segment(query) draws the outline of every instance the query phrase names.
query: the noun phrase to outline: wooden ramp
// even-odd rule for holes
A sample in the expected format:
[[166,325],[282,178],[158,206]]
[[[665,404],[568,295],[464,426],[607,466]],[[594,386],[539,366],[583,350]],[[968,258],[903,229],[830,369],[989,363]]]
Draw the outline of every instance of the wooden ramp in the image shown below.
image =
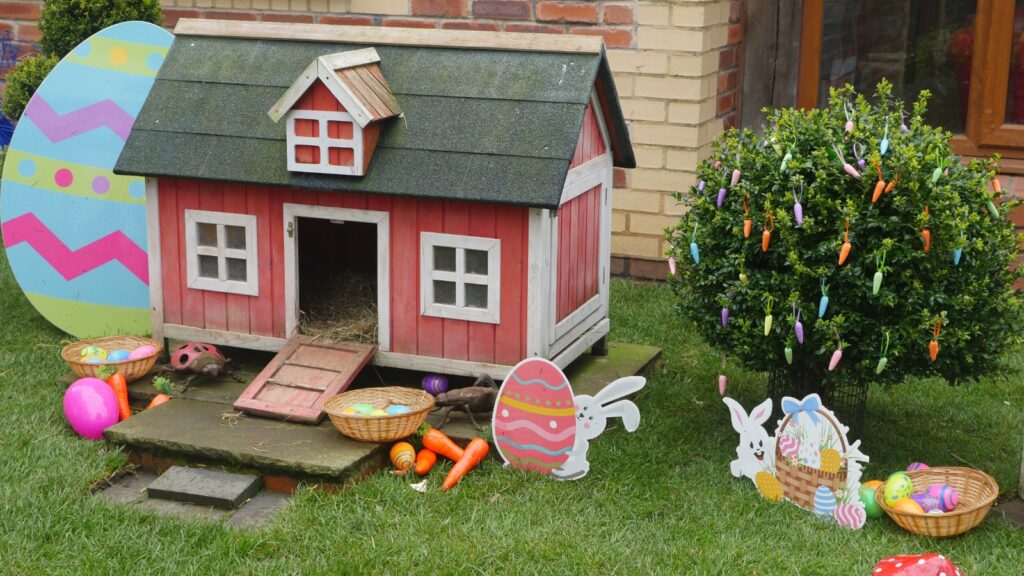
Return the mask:
[[256,377],[234,403],[235,408],[247,413],[283,419],[294,422],[317,423],[323,418],[323,406],[327,400],[345,390],[355,377],[373,356],[376,346],[347,342],[316,341],[312,338],[300,335],[293,338]]

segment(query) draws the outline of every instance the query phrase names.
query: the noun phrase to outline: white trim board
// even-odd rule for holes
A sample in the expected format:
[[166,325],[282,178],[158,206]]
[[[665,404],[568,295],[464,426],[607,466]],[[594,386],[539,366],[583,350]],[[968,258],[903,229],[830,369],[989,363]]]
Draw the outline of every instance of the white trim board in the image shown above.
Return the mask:
[[603,319],[593,327],[582,335],[551,360],[555,364],[561,369],[564,369],[581,355],[596,342],[607,335],[610,327],[610,323],[608,319]]
[[[333,112],[306,110],[291,110],[286,115],[286,134],[287,168],[290,172],[316,173],[346,175],[363,175],[365,152],[363,144],[364,139],[363,128],[356,123],[351,115],[343,112]],[[329,136],[329,122],[342,122],[352,124],[352,139],[334,139]],[[353,162],[351,166],[335,165],[330,164],[330,151],[332,149],[351,149],[353,153]],[[318,149],[320,161],[316,163],[301,163],[296,160],[297,146],[306,146]],[[318,137],[296,135],[296,120],[308,120],[317,122]]]
[[145,179],[146,199],[147,245],[149,282],[149,293],[151,313],[151,333],[154,340],[163,343],[163,331],[162,246],[161,240],[159,212],[158,187],[158,179],[150,177]]
[[207,342],[212,344],[264,351],[277,352],[287,344],[287,340],[279,338],[209,329],[205,329],[188,326],[171,324],[163,324],[165,338],[187,341]]
[[[493,324],[500,324],[501,296],[501,239],[429,232],[420,232],[420,315]],[[469,249],[487,253],[487,275],[466,272],[466,253]],[[434,281],[455,283],[455,305],[437,303],[434,297]],[[487,286],[487,308],[470,307],[466,301],[466,285]],[[435,249],[439,247],[454,249],[455,271],[437,270],[434,263]]]
[[526,322],[527,340],[526,357],[537,356],[548,358],[549,344],[545,323],[551,313],[546,296],[549,292],[552,278],[549,273],[551,256],[549,248],[551,231],[554,220],[552,211],[547,209],[531,208],[528,213],[529,223],[528,281],[527,290],[527,318]]
[[434,372],[443,374],[476,377],[486,374],[499,381],[507,376],[512,366],[457,360],[383,351],[378,350],[373,360],[374,365],[412,370],[423,372]]
[[351,93],[348,87],[343,84],[336,74],[335,70],[378,62],[381,60],[373,47],[365,49],[332,54],[316,58],[299,76],[266,114],[276,123],[288,112],[317,79],[321,80],[331,93],[344,107],[360,127],[364,128],[373,120],[373,116],[363,103]]
[[[187,286],[192,289],[255,296],[259,295],[258,253],[257,234],[257,219],[255,215],[201,210],[186,209],[184,213],[185,237],[185,250]],[[216,244],[212,246],[199,244],[197,224],[213,225],[216,231]],[[218,277],[214,278],[200,275],[199,256],[217,258]],[[226,230],[228,226],[244,229],[245,247],[241,249],[229,247]],[[245,280],[233,280],[228,278],[228,259],[245,261]]]
[[608,165],[612,164],[611,155],[605,153],[586,162],[568,171],[559,204],[563,205],[568,202],[599,185],[603,182]]
[[389,212],[285,203],[282,208],[283,216],[284,267],[286,324],[286,333],[290,339],[297,332],[299,303],[298,255],[299,229],[297,220],[299,217],[358,222],[375,224],[377,231],[377,266],[378,350],[387,352],[390,348],[390,217]]

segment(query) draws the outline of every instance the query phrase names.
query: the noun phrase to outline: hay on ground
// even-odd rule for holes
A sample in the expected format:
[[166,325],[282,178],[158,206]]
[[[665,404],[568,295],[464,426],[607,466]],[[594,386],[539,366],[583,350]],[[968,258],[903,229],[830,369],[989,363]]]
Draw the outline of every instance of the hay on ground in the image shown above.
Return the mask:
[[300,333],[309,336],[334,341],[347,341],[374,345],[377,341],[378,317],[377,308],[377,289],[375,280],[371,275],[348,272],[343,272],[329,278],[307,282],[301,288]]

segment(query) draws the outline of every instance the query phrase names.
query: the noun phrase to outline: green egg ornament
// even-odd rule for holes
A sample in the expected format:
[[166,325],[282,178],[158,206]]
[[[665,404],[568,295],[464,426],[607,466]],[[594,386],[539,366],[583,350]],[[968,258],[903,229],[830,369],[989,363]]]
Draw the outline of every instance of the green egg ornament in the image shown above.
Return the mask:
[[748,276],[745,272],[741,272],[739,275],[739,281],[740,279],[742,285],[746,286],[748,284],[749,280]]
[[875,495],[876,491],[871,487],[862,485],[860,488],[860,500],[864,505],[865,511],[868,518],[875,519],[882,517],[883,511],[876,501]]
[[355,413],[364,414],[370,414],[374,409],[373,407],[367,404],[363,403],[357,403],[349,406],[357,412]]
[[381,416],[388,416],[389,414],[384,410],[379,409],[375,409],[369,413],[370,414],[367,415],[376,417]]
[[103,348],[96,346],[88,346],[81,350],[80,355],[82,358],[93,357],[97,357],[105,360],[109,354]]
[[913,484],[910,478],[906,473],[902,472],[896,472],[889,476],[885,483],[883,498],[887,505],[892,506],[894,502],[902,498],[909,498],[913,493]]

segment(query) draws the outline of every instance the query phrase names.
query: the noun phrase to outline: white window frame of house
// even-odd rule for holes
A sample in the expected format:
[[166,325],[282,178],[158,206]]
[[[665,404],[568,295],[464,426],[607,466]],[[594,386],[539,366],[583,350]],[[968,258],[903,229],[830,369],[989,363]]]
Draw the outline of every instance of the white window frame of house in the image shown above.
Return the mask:
[[[500,324],[501,243],[499,239],[426,232],[421,232],[420,239],[421,250],[420,259],[421,264],[420,285],[422,315],[485,323]],[[486,275],[465,272],[465,250],[475,250],[487,252],[488,270]],[[465,284],[487,285],[487,308],[469,307],[465,305]],[[455,282],[456,305],[436,303],[434,299],[434,280]],[[455,248],[455,271],[436,270],[434,264],[434,247]]]
[[[343,112],[336,112],[305,110],[291,110],[286,117],[287,143],[287,167],[289,171],[346,175],[363,175],[364,153],[362,143],[362,129],[350,114]],[[353,166],[336,166],[330,164],[329,148],[352,148],[353,152]],[[352,124],[352,139],[336,139],[328,137],[328,122],[346,122]],[[320,149],[320,162],[315,164],[296,162],[296,146],[310,146]],[[296,120],[312,120],[318,122],[318,137],[298,136],[295,132]]]
[[[256,233],[257,217],[253,215],[196,210],[185,210],[185,245],[187,280],[188,288],[253,296],[259,296],[258,270],[258,255]],[[245,228],[245,250],[228,248],[225,226],[235,226]],[[226,258],[244,259],[246,263],[246,281],[228,280]],[[197,224],[215,225],[217,232],[217,246],[199,246]],[[218,278],[203,277],[199,275],[199,256],[212,256],[218,259]]]

